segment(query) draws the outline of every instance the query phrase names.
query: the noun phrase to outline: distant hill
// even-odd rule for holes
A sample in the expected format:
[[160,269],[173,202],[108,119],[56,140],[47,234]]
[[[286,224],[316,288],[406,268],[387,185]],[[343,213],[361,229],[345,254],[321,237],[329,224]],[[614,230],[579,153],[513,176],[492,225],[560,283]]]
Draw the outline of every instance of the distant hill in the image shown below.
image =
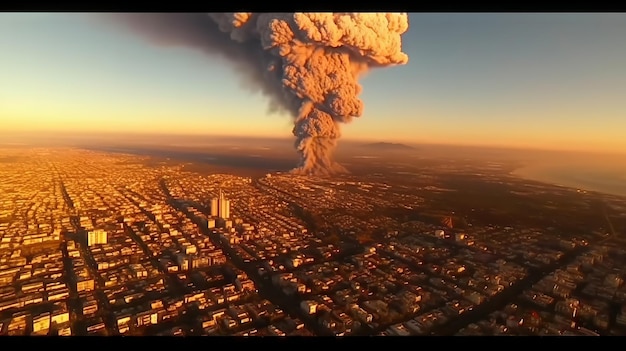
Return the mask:
[[410,150],[414,149],[413,147],[403,144],[399,143],[381,142],[375,142],[377,143],[373,143],[365,144],[364,147],[369,149],[376,150],[384,151],[401,150]]

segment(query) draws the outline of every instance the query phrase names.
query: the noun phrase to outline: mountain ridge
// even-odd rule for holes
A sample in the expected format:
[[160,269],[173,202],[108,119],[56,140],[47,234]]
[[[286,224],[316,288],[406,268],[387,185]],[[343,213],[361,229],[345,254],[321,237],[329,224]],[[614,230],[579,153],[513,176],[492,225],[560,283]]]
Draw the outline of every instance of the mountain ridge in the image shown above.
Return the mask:
[[375,143],[370,143],[363,145],[363,147],[372,149],[383,150],[410,150],[414,149],[414,148],[405,144],[400,143],[384,142],[373,142]]

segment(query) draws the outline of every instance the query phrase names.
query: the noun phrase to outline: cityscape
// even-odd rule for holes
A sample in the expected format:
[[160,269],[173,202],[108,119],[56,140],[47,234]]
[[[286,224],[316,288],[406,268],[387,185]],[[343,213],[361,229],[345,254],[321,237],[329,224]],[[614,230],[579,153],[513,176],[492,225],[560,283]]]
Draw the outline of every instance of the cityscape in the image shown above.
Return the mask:
[[[424,206],[428,199],[404,186],[373,180],[359,180],[354,176],[324,179],[277,173],[253,177],[185,171],[185,163],[156,161],[144,156],[79,149],[15,148],[1,149],[0,256],[0,335],[228,335],[232,336],[485,335],[620,335],[626,331],[625,239],[611,231],[610,222],[594,231],[562,232],[557,226],[539,228],[514,225],[457,225],[455,216],[443,216],[439,222],[402,219],[385,213],[385,209],[399,207],[409,211]],[[577,193],[581,191],[547,187],[541,191]],[[608,206],[623,210],[617,196]],[[440,192],[447,189],[430,186],[425,192]]]
[[373,338],[463,336],[626,336],[626,124],[626,17],[623,13],[385,12],[32,12],[0,12],[0,294],[0,335],[15,340],[47,340],[89,336],[113,340],[149,336],[172,336],[171,340],[218,337],[259,340]]

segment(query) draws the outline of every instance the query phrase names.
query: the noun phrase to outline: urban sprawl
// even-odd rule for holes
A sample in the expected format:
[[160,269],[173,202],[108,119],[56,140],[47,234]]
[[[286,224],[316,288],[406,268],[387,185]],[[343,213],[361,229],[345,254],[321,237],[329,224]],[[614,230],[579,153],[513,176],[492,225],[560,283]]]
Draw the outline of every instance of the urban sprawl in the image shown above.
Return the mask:
[[[626,333],[626,286],[622,277],[626,254],[624,240],[609,233],[598,232],[572,237],[551,228],[475,227],[465,230],[418,222],[404,223],[376,211],[382,207],[399,204],[409,209],[421,206],[420,198],[391,184],[342,180],[326,180],[275,174],[255,179],[222,174],[202,175],[168,163],[147,165],[147,157],[69,149],[30,149],[8,148],[0,151],[0,335],[234,335],[238,336],[345,335],[605,335]],[[364,240],[360,234],[384,227],[383,240]],[[315,223],[315,216],[341,230],[335,233]],[[351,207],[370,216],[351,216]]]

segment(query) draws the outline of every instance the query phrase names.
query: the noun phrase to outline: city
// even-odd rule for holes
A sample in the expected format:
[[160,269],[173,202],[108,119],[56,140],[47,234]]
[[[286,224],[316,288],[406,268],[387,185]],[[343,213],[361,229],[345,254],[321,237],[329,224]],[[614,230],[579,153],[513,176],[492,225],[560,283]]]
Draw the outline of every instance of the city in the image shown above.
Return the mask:
[[[452,215],[433,221],[412,218],[409,214],[434,203],[429,195],[454,191],[429,179],[427,187],[388,182],[381,178],[348,176],[326,179],[276,173],[255,177],[185,171],[185,163],[157,162],[145,156],[70,148],[13,148],[0,149],[0,322],[0,335],[230,335],[234,336],[483,335],[620,335],[626,333],[626,288],[623,269],[626,259],[626,240],[615,232],[608,214],[597,228],[582,228],[577,232],[565,232],[554,219],[554,226],[467,222]],[[574,191],[520,184],[526,191],[582,196]],[[597,201],[585,193],[580,208],[588,211]],[[608,208],[624,211],[624,202],[616,198],[607,203]]]

